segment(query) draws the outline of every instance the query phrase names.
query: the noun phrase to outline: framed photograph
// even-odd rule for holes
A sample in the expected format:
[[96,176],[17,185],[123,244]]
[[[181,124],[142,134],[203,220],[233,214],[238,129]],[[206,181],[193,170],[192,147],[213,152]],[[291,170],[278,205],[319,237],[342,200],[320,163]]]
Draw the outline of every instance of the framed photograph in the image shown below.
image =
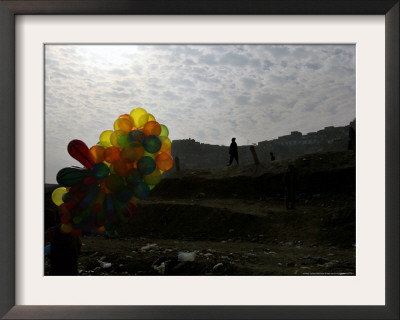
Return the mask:
[[[214,1],[161,2],[147,1],[0,1],[1,27],[1,75],[2,127],[6,143],[1,161],[6,174],[1,183],[1,292],[0,315],[5,318],[64,318],[187,319],[242,318],[279,319],[338,318],[399,319],[398,264],[399,63],[399,1],[263,1],[244,3],[237,1]],[[80,261],[66,259],[73,245],[80,249]]]

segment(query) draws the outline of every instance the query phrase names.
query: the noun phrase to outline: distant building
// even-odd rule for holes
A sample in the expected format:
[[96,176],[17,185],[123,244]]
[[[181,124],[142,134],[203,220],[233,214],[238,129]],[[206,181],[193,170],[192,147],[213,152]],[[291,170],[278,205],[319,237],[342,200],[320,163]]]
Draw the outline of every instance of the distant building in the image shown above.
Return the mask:
[[[355,119],[349,125],[342,127],[329,126],[316,132],[310,132],[304,135],[298,131],[292,131],[290,135],[281,136],[276,139],[262,141],[257,144],[253,144],[257,153],[258,158],[262,162],[270,161],[270,152],[273,152],[277,160],[285,159],[309,153],[347,150],[348,129],[351,125],[355,130]],[[172,153],[174,157],[179,157],[180,161],[180,167],[182,170],[194,168],[214,168],[223,167],[228,164],[229,157],[228,153],[229,147],[216,145],[204,144],[189,138],[190,139],[178,140],[172,141]],[[250,149],[250,144],[243,146],[239,146],[239,162],[242,164],[253,163],[253,158]]]

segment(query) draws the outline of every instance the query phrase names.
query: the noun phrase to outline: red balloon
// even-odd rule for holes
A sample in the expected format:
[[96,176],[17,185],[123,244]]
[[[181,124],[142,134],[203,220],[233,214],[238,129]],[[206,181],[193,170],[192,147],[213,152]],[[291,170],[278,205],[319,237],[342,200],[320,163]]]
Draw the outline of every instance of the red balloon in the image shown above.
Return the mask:
[[68,145],[68,152],[72,157],[78,161],[87,168],[90,169],[94,166],[95,162],[93,160],[89,150],[87,146],[83,141],[79,140],[72,140]]
[[129,213],[136,212],[138,211],[138,207],[136,206],[137,205],[131,202],[129,200],[126,204],[126,206],[125,211],[126,209]]
[[70,231],[71,235],[72,235],[76,237],[77,237],[81,234],[82,230],[80,229],[76,229],[72,228],[71,233]]

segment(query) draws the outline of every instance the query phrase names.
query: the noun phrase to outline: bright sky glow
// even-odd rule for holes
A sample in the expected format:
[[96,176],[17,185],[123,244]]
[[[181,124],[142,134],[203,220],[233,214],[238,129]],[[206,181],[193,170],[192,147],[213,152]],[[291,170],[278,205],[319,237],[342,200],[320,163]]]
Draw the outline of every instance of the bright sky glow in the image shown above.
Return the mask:
[[238,146],[276,138],[296,130],[305,133],[318,130],[330,125],[339,126],[346,125],[355,118],[355,45],[350,45],[45,45],[45,112],[46,182],[55,183],[55,176],[60,169],[74,165],[82,166],[67,154],[67,146],[70,140],[81,139],[90,147],[97,143],[101,132],[113,128],[113,123],[121,114],[128,113],[134,108],[142,107],[155,116],[157,121],[169,127],[171,140],[191,138],[204,143],[220,145],[229,145],[231,138],[236,137]]

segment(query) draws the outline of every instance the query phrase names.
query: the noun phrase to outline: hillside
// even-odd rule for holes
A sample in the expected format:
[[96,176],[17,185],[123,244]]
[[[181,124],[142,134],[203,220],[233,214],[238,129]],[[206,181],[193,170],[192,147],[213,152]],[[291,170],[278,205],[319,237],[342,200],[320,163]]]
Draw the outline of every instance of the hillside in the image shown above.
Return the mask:
[[182,198],[190,197],[197,192],[205,192],[213,196],[230,198],[233,194],[240,198],[253,198],[259,196],[275,196],[281,194],[283,189],[283,176],[289,164],[293,164],[298,175],[298,192],[310,195],[317,193],[338,194],[355,192],[355,157],[354,152],[348,151],[341,152],[315,153],[288,160],[281,160],[272,162],[246,165],[236,165],[215,169],[192,169],[180,172],[169,173],[152,192],[151,196],[159,196],[164,197],[169,195],[173,197]]
[[[158,259],[175,262],[179,251],[196,251],[196,260],[178,270],[172,269],[163,274],[189,274],[193,275],[210,274],[261,274],[303,274],[307,271],[328,271],[333,274],[346,272],[355,273],[355,152],[344,151],[312,154],[289,160],[283,160],[265,164],[224,167],[219,169],[194,169],[168,174],[152,191],[150,196],[138,204],[139,209],[130,222],[118,228],[119,239],[109,239],[101,235],[85,237],[81,260],[82,274],[90,274],[89,270],[98,267],[97,259],[103,255],[113,264],[122,267],[96,271],[100,274],[159,274],[155,268]],[[283,195],[283,176],[289,163],[294,164],[298,177],[296,210],[286,210]],[[45,199],[47,216],[54,214],[56,207],[51,202],[51,192],[56,186],[46,186]],[[225,266],[213,271],[212,269],[219,263]],[[142,250],[148,244],[156,244],[148,250]]]

